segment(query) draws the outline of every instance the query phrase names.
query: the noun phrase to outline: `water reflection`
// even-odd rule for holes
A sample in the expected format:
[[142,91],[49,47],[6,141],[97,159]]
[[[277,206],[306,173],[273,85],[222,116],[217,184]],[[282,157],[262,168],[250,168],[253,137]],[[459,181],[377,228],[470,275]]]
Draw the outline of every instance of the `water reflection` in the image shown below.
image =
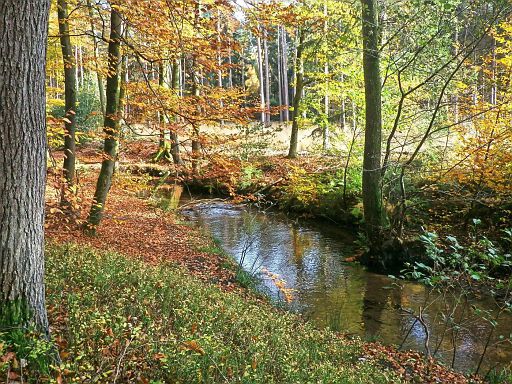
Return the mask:
[[[469,316],[459,329],[449,331],[451,322],[467,318],[472,303],[485,311],[494,308],[490,298],[471,303],[465,303],[455,294],[440,298],[429,296],[424,286],[412,283],[396,284],[391,278],[366,272],[360,267],[342,262],[354,253],[353,236],[332,225],[289,220],[286,216],[274,213],[267,213],[225,204],[215,204],[183,211],[186,216],[211,232],[214,237],[220,240],[224,249],[243,265],[245,269],[257,273],[264,268],[279,275],[294,292],[294,299],[290,307],[320,325],[371,339],[378,339],[385,343],[400,345],[406,339],[402,347],[424,351],[427,332],[424,326],[409,313],[423,310],[423,322],[429,325],[429,350],[449,365],[454,361],[457,369],[464,371],[474,371],[484,347],[490,329],[488,323],[479,316]],[[509,365],[512,358],[512,348],[509,344],[490,347],[483,366],[484,370],[497,365]],[[277,298],[282,298],[282,294],[269,277],[261,273],[264,289]],[[495,335],[509,335],[512,331],[512,318],[509,314],[497,327]],[[440,314],[448,312],[446,304],[458,301],[459,306],[449,317],[441,318]],[[457,346],[455,356],[453,346],[454,341]]]

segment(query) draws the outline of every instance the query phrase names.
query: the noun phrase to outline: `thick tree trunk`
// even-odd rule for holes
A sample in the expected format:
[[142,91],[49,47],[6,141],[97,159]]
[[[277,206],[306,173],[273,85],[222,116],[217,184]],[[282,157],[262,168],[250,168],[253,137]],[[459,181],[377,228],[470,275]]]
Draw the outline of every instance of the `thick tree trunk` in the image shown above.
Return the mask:
[[44,273],[44,198],[46,171],[45,71],[48,18],[50,2],[46,0],[1,0],[0,6],[0,229],[0,329],[11,329],[32,325],[48,335],[48,324],[45,306]]
[[304,32],[299,29],[299,39],[296,52],[296,66],[295,73],[296,83],[294,87],[295,91],[293,102],[292,125],[290,143],[288,158],[296,158],[298,150],[298,132],[299,128],[298,123],[300,105],[303,93],[304,85],[304,67],[302,57],[304,42]]
[[109,74],[107,78],[106,97],[106,111],[104,123],[104,136],[105,134],[103,154],[104,157],[97,183],[93,202],[88,219],[87,230],[93,235],[101,220],[108,193],[111,186],[115,163],[117,155],[119,131],[120,125],[118,112],[120,75],[119,74],[119,63],[121,58],[120,51],[120,41],[122,32],[121,28],[122,21],[120,16],[116,10],[112,9],[111,14],[111,27],[108,51],[108,60]]
[[62,205],[68,207],[69,203],[67,196],[74,184],[75,180],[75,157],[76,159],[75,144],[76,116],[77,87],[74,56],[69,33],[68,13],[66,0],[58,0],[57,9],[58,7],[58,15],[60,39],[63,59],[65,90],[65,113],[64,120],[65,124],[64,147],[64,155],[63,174],[67,185],[63,190],[61,202]]
[[377,0],[362,0],[362,25],[363,47],[363,63],[365,90],[365,106],[366,116],[363,173],[362,177],[363,187],[363,201],[366,232],[372,249],[380,251],[382,240],[382,232],[385,221],[381,193],[381,151],[382,129],[381,102],[381,85],[378,42],[379,36]]

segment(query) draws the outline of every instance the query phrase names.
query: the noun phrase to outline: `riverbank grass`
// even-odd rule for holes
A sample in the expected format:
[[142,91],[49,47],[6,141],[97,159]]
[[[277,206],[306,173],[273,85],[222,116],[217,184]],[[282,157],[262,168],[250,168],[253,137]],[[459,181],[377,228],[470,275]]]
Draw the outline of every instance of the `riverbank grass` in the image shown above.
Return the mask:
[[[47,298],[53,337],[60,350],[62,365],[55,368],[55,376],[62,382],[212,383],[220,382],[261,383],[382,383],[398,381],[392,372],[387,371],[367,360],[361,358],[361,346],[358,341],[343,341],[330,332],[317,330],[294,315],[278,311],[270,305],[248,301],[233,293],[222,292],[219,288],[200,282],[175,265],[169,264],[152,265],[116,254],[98,251],[69,244],[63,245],[49,244],[47,248]],[[7,375],[7,370],[20,373],[20,361],[24,361],[24,374],[30,367],[34,352],[25,349],[1,367]],[[3,353],[15,350],[15,346],[6,344],[4,335]],[[33,371],[31,380],[37,380]]]

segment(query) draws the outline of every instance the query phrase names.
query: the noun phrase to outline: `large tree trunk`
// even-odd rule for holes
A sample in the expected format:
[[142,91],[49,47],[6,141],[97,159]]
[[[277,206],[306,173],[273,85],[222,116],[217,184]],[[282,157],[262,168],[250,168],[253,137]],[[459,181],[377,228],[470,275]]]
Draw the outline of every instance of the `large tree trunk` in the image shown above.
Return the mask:
[[304,32],[299,29],[299,38],[296,50],[296,61],[295,76],[296,82],[294,88],[295,91],[293,101],[292,126],[288,158],[296,158],[298,150],[298,132],[299,128],[298,123],[300,105],[303,93],[304,85],[304,67],[302,57],[304,46]]
[[0,5],[0,227],[0,327],[5,330],[33,325],[47,336],[48,324],[45,306],[44,273],[44,197],[46,173],[45,67],[48,18],[50,2],[46,0],[1,0]]
[[67,4],[67,0],[58,0],[58,15],[60,39],[63,59],[64,71],[65,93],[65,113],[64,120],[65,124],[64,147],[64,155],[63,174],[67,185],[63,190],[61,202],[62,205],[69,208],[69,201],[67,197],[75,181],[75,154],[76,106],[77,97],[75,63],[69,32]]
[[114,168],[117,155],[119,131],[120,126],[118,112],[120,75],[119,77],[120,47],[120,41],[122,33],[121,26],[122,22],[120,16],[116,10],[112,9],[111,14],[111,27],[108,51],[108,60],[109,74],[107,78],[106,97],[106,111],[104,123],[104,136],[105,134],[103,154],[104,157],[97,183],[93,202],[88,219],[88,231],[93,235],[101,220],[108,193],[111,185]]
[[365,90],[365,106],[366,116],[363,170],[362,180],[363,184],[363,202],[366,231],[372,250],[376,250],[375,254],[380,251],[382,239],[382,230],[385,223],[381,193],[381,153],[382,127],[381,104],[381,85],[378,42],[379,34],[377,4],[376,0],[362,0],[362,25],[363,47],[363,63]]

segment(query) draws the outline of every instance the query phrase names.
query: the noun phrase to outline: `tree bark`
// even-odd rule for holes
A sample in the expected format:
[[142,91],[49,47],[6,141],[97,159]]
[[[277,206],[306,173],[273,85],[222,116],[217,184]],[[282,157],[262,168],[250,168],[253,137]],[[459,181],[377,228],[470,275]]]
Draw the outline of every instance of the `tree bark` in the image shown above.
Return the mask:
[[[280,26],[278,26],[277,31],[277,38],[276,42],[277,48],[277,62],[278,70],[277,68],[278,78],[278,99],[280,108],[284,107],[283,106],[283,93],[282,64],[281,43],[280,30]],[[279,114],[279,120],[281,124],[283,121],[284,112],[281,108]]]
[[283,118],[284,116],[284,121],[289,121],[289,101],[288,78],[288,62],[287,58],[288,52],[286,36],[286,30],[281,26],[282,33],[281,34],[282,45],[281,43],[282,51],[282,65],[283,87],[283,101],[285,105],[284,113]]
[[264,38],[263,42],[264,52],[264,56],[265,78],[265,107],[266,111],[265,116],[265,125],[269,127],[271,123],[270,106],[270,77],[269,58],[269,54],[267,36],[267,32],[264,28]]
[[45,305],[44,274],[44,196],[46,176],[46,154],[45,75],[48,17],[50,2],[45,0],[2,0],[0,4],[0,269],[0,327],[4,329],[34,326],[46,336],[48,335],[48,323]]
[[[180,154],[178,133],[176,131],[170,130],[171,151],[171,155],[173,159],[174,164],[183,164]],[[172,64],[171,81],[171,87],[175,92],[179,93],[179,61],[177,60]],[[176,121],[178,121],[179,117],[176,117]]]
[[382,129],[381,102],[381,84],[378,43],[379,35],[377,0],[362,0],[362,26],[363,48],[363,64],[365,91],[365,108],[366,114],[363,171],[362,178],[363,188],[363,202],[366,231],[372,249],[380,250],[384,220],[383,207],[381,193],[381,151]]
[[93,36],[94,49],[93,53],[94,55],[95,67],[97,78],[99,96],[101,112],[103,115],[103,119],[105,116],[105,95],[103,81],[103,77],[99,68],[98,58],[99,56],[98,52],[99,50],[99,40],[96,35],[96,32],[94,24],[93,11],[92,5],[90,0],[88,0],[87,5],[89,9],[89,14],[91,29]]
[[65,128],[64,141],[64,156],[63,173],[66,184],[62,194],[61,205],[65,206],[69,208],[69,203],[67,196],[75,182],[75,163],[76,155],[75,146],[76,114],[77,90],[75,66],[77,65],[74,60],[73,50],[69,33],[68,13],[66,0],[58,0],[57,8],[58,14],[60,40],[63,59],[65,91],[65,109],[64,124]]
[[94,234],[101,220],[108,193],[111,186],[118,146],[118,141],[120,125],[118,112],[119,96],[119,86],[120,82],[119,65],[121,57],[120,50],[120,43],[122,32],[122,21],[120,16],[116,10],[112,8],[111,15],[111,26],[108,53],[108,72],[106,92],[106,112],[104,122],[104,136],[105,134],[103,153],[104,157],[97,183],[93,202],[88,219],[87,226],[89,233]]
[[[260,98],[261,118],[261,122],[265,124],[265,99],[263,67],[262,51],[261,44],[261,38],[257,35],[257,60],[258,66],[259,88]],[[260,29],[258,26],[258,33]]]
[[299,37],[296,52],[296,64],[295,75],[296,83],[294,87],[295,91],[293,102],[292,126],[288,158],[296,158],[298,150],[298,128],[299,130],[298,122],[300,105],[303,93],[304,85],[304,67],[302,57],[304,46],[304,32],[299,29]]

